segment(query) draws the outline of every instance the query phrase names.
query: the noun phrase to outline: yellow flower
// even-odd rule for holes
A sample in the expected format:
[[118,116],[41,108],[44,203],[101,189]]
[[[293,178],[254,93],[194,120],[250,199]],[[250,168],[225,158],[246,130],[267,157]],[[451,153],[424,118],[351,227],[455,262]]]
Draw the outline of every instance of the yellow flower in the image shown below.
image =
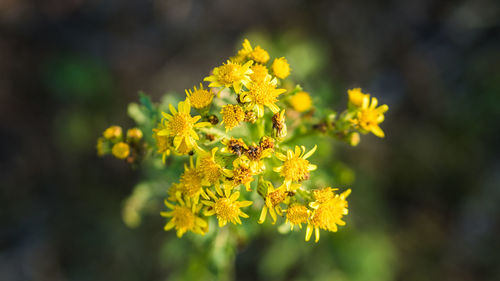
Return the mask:
[[[320,237],[320,229],[326,230],[332,232],[336,232],[338,228],[337,225],[345,225],[345,222],[341,220],[343,216],[348,214],[348,202],[345,200],[352,191],[349,189],[340,194],[335,194],[332,198],[328,199],[330,195],[321,198],[327,200],[321,202],[317,201],[309,203],[309,205],[313,210],[306,231],[305,241],[309,241],[313,231],[315,232],[315,242],[318,242]],[[328,194],[333,190],[331,188],[327,188],[329,191],[325,193]]]
[[168,195],[167,200],[174,202],[178,201],[177,200],[177,193],[181,193],[182,194],[184,188],[182,184],[180,183],[172,183],[170,187],[167,192]]
[[307,154],[304,146],[295,146],[295,151],[290,149],[287,151],[287,155],[277,152],[276,156],[279,160],[283,161],[283,165],[272,169],[276,172],[279,172],[281,177],[284,177],[284,184],[288,190],[293,182],[300,182],[308,179],[310,175],[309,172],[314,170],[318,167],[312,164],[307,160],[316,150],[317,146],[315,145]]
[[263,49],[259,46],[254,47],[253,49],[248,39],[245,39],[242,45],[243,49],[239,51],[237,56],[240,60],[249,59],[261,64],[266,64],[269,59],[270,58],[268,52]]
[[244,156],[242,156],[249,160],[249,165],[250,169],[253,174],[258,174],[264,171],[265,170],[265,166],[263,161],[261,160],[264,158],[268,158],[272,156],[272,150],[263,150],[260,146],[253,143],[252,145],[248,146],[248,149],[244,152]]
[[281,79],[283,79],[289,76],[291,70],[289,65],[287,61],[284,57],[280,57],[282,58],[276,58],[273,62],[272,66],[271,67],[275,76]]
[[302,223],[307,223],[310,215],[310,210],[305,206],[299,203],[294,203],[289,205],[288,209],[286,211],[286,222],[290,223],[291,231],[295,227],[293,226],[298,225],[301,230],[302,228]]
[[267,76],[269,73],[267,67],[263,65],[259,64],[256,64],[252,66],[251,69],[253,72],[250,76],[251,80],[255,82],[259,81],[263,81]]
[[206,192],[213,201],[203,200],[201,202],[209,207],[205,214],[207,216],[217,215],[216,216],[218,220],[219,227],[223,227],[229,222],[236,224],[241,224],[241,220],[240,217],[246,218],[250,217],[239,208],[250,206],[254,202],[250,201],[237,201],[241,193],[237,192],[231,193],[230,189],[224,189],[224,193],[219,186],[215,186],[216,194],[215,194],[210,190],[207,189]]
[[348,90],[349,102],[353,105],[357,107],[361,107],[365,101],[366,99],[367,101],[365,102],[369,102],[370,95],[368,94],[364,94],[361,90],[361,88],[354,88]]
[[234,154],[238,156],[241,156],[247,149],[248,151],[248,147],[241,138],[238,139],[232,138],[228,139],[224,139],[220,142],[226,146],[221,149],[222,154],[223,153],[229,153]]
[[202,187],[202,176],[199,169],[193,165],[193,161],[190,157],[190,165],[184,164],[185,171],[181,176],[180,182],[182,186],[182,193],[187,197],[192,198],[194,203],[198,202],[201,193],[205,197],[204,191]]
[[197,159],[197,166],[199,171],[202,178],[202,185],[208,186],[213,185],[219,182],[219,180],[222,175],[222,169],[220,165],[215,161],[215,155],[219,147],[214,147],[210,152],[198,151],[199,155]]
[[271,152],[272,153],[274,152],[275,144],[275,140],[272,138],[267,136],[263,136],[260,141],[259,144],[262,150],[267,150]]
[[294,110],[298,111],[299,112],[305,112],[310,110],[312,106],[312,100],[308,92],[300,91],[290,98],[290,103]]
[[249,75],[253,72],[250,68],[254,61],[249,61],[242,65],[228,60],[227,63],[213,69],[212,73],[213,74],[203,79],[210,82],[209,87],[232,87],[236,93],[240,93],[242,85],[246,87],[251,82]]
[[158,132],[164,129],[166,127],[161,123],[158,124],[159,127],[153,129],[153,137],[156,141],[157,153],[161,153],[162,155],[162,160],[164,164],[165,162],[166,157],[170,155],[172,150],[173,150],[173,147],[171,143],[171,139],[167,136],[162,136],[158,135]]
[[200,87],[198,90],[195,85],[193,92],[191,89],[187,90],[185,90],[187,96],[190,101],[191,105],[196,109],[202,109],[208,107],[212,102],[214,95],[213,93],[206,89],[204,89],[202,84],[200,82]]
[[119,126],[112,126],[108,128],[103,132],[103,134],[104,138],[109,140],[120,139],[122,136],[122,128]]
[[255,110],[259,118],[264,115],[264,106],[266,106],[274,113],[278,113],[280,109],[275,103],[279,100],[276,98],[287,90],[283,89],[276,89],[277,82],[276,78],[271,80],[271,76],[269,74],[264,80],[260,81],[254,81],[249,87],[247,92],[243,92],[240,96],[240,101],[248,104],[248,110]]
[[385,135],[383,131],[379,126],[380,123],[384,121],[384,113],[389,109],[387,105],[382,105],[377,108],[378,100],[374,97],[371,98],[371,104],[368,104],[369,100],[367,99],[364,100],[362,105],[356,116],[352,121],[360,130],[360,132],[365,133],[371,132],[382,139]]
[[265,221],[268,211],[271,216],[272,220],[272,224],[275,224],[277,219],[277,214],[282,216],[282,210],[279,204],[283,202],[287,197],[286,191],[282,188],[274,189],[273,185],[270,182],[266,181],[264,183],[267,187],[267,191],[265,197],[265,203],[262,209],[258,223],[261,224]]
[[242,184],[244,185],[247,191],[251,191],[250,183],[254,180],[253,176],[255,175],[252,170],[250,166],[250,160],[245,157],[240,157],[233,161],[233,170],[225,169],[223,171],[224,175],[231,180],[226,182],[226,188],[231,189],[236,187]]
[[143,134],[141,130],[137,128],[132,128],[127,131],[127,140],[131,141],[136,142],[141,140],[143,136]]
[[243,109],[238,105],[235,105],[229,104],[224,106],[223,106],[220,112],[222,115],[223,123],[225,124],[226,132],[239,125],[245,118],[245,113]]
[[128,157],[130,153],[130,148],[128,144],[124,142],[118,142],[120,143],[116,143],[112,148],[112,153],[115,157],[120,159],[124,159]]
[[200,217],[198,216],[199,212],[202,207],[202,204],[192,204],[190,198],[186,198],[185,202],[181,197],[179,192],[177,195],[177,199],[178,205],[174,205],[166,200],[164,202],[166,206],[172,210],[168,212],[161,212],[161,216],[166,217],[171,217],[170,221],[165,225],[164,230],[167,231],[175,227],[177,232],[177,236],[180,238],[188,231],[202,235],[204,235],[208,230],[208,223]]
[[194,147],[197,147],[196,141],[200,139],[195,130],[195,129],[200,127],[209,126],[210,122],[203,122],[197,123],[201,118],[201,116],[197,116],[191,117],[190,112],[190,103],[188,98],[184,102],[179,102],[178,106],[179,112],[170,104],[169,106],[171,114],[169,114],[162,112],[163,117],[162,121],[164,124],[165,128],[157,132],[157,136],[166,136],[173,137],[173,146],[178,153],[185,154],[189,153]]

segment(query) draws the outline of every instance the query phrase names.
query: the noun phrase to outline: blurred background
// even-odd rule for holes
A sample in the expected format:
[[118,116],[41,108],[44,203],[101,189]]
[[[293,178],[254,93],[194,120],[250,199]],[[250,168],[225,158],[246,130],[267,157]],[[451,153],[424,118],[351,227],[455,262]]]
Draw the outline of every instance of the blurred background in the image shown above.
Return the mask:
[[347,225],[335,234],[323,233],[319,244],[303,242],[304,232],[282,235],[271,227],[254,240],[240,246],[235,257],[236,268],[231,274],[237,280],[500,280],[500,125],[500,2],[492,0],[438,1],[347,1],[247,1],[140,0],[118,1],[1,0],[0,5],[0,232],[0,280],[217,280],[201,256],[199,244],[163,231],[164,220],[156,210],[146,214],[138,228],[128,228],[122,219],[122,206],[145,173],[113,158],[98,158],[95,149],[96,139],[108,125],[134,126],[127,114],[127,105],[138,100],[137,92],[142,89],[157,102],[167,92],[180,93],[198,83],[209,71],[235,52],[245,36],[270,51],[271,57],[284,56],[289,59],[295,79],[320,102],[338,110],[345,108],[347,88],[360,87],[391,107],[382,126],[386,134],[385,140],[366,135],[356,149],[338,144],[330,156],[341,161],[345,167],[333,167],[336,181],[353,188]]

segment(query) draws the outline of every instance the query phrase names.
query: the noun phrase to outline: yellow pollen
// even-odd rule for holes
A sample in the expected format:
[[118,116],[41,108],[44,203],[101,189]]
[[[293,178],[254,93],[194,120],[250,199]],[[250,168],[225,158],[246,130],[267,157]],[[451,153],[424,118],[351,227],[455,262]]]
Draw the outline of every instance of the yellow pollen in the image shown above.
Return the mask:
[[185,231],[193,229],[195,225],[195,216],[191,210],[190,208],[183,206],[176,206],[173,210],[173,214],[172,216],[175,223],[175,228],[177,229],[181,229]]
[[239,71],[240,66],[236,64],[225,64],[219,67],[219,72],[220,82],[223,84],[231,84],[236,81],[241,79]]
[[221,113],[223,116],[223,122],[225,125],[226,130],[229,130],[239,125],[245,118],[245,113],[243,109],[240,106],[236,105],[226,105],[221,109]]
[[169,127],[171,136],[185,136],[189,135],[193,125],[191,121],[191,117],[187,113],[181,112],[177,112],[179,113],[174,114],[173,118],[170,122],[169,121],[167,126]]
[[322,203],[334,198],[335,195],[332,188],[328,187],[327,188],[319,189],[313,191],[314,198],[315,198],[318,203]]
[[251,96],[253,101],[257,104],[265,105],[274,103],[278,100],[277,99],[275,95],[273,95],[273,91],[275,90],[275,85],[268,83],[260,81],[253,84],[249,92],[249,96]]
[[196,89],[191,95],[190,93],[189,99],[191,103],[192,106],[197,109],[201,109],[206,107],[211,104],[214,95],[209,91],[204,89]]
[[221,198],[216,201],[214,206],[214,210],[218,218],[228,221],[230,221],[238,217],[239,213],[239,206],[238,206],[228,198]]
[[182,174],[181,179],[180,181],[183,186],[183,190],[185,195],[190,196],[194,196],[198,194],[201,190],[202,188],[202,180],[199,173],[196,169],[188,169]]
[[282,176],[293,181],[300,181],[298,182],[305,180],[309,178],[309,171],[308,167],[310,163],[308,160],[295,156],[296,157],[286,160],[283,164],[283,168],[280,174]]
[[291,224],[299,224],[307,222],[308,216],[309,216],[307,207],[303,205],[299,204],[292,204],[288,209],[286,213],[287,213],[287,218]]

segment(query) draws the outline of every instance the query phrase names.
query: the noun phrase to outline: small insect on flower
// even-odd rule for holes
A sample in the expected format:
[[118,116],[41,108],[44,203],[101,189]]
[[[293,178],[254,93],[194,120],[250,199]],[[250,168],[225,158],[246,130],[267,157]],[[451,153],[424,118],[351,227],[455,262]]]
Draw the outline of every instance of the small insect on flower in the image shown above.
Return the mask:
[[243,103],[247,103],[247,110],[254,110],[259,118],[263,117],[264,113],[264,106],[268,107],[273,113],[278,113],[280,109],[275,103],[279,100],[276,98],[287,90],[283,89],[276,89],[277,83],[277,79],[268,75],[261,81],[255,81],[250,84],[248,88],[248,91],[244,92],[240,95],[240,99]]
[[226,133],[227,132],[237,126],[242,122],[245,120],[245,113],[241,106],[237,105],[228,104],[228,105],[223,106],[220,113],[222,114],[223,119],[222,123],[225,124]]
[[239,208],[250,206],[254,202],[250,201],[238,201],[240,194],[238,191],[231,194],[231,191],[228,189],[224,189],[224,193],[219,186],[215,186],[216,192],[215,195],[211,190],[207,189],[206,192],[212,200],[202,200],[202,203],[209,207],[204,214],[207,216],[217,215],[216,216],[218,220],[219,227],[223,227],[229,222],[236,224],[242,224],[240,217],[246,218],[250,217]]
[[240,93],[242,86],[248,87],[251,81],[249,75],[253,72],[250,68],[254,61],[249,61],[242,65],[238,63],[228,60],[227,63],[213,69],[212,74],[204,79],[204,81],[210,81],[209,87],[223,87],[228,88],[232,87],[237,94]]
[[364,94],[361,90],[361,88],[348,89],[349,103],[356,107],[361,107],[365,102],[368,103],[370,98],[370,95],[368,94]]
[[173,137],[173,145],[176,151],[181,154],[188,154],[193,148],[197,147],[196,141],[200,139],[195,130],[196,129],[201,127],[210,126],[210,122],[202,122],[196,123],[201,119],[200,115],[192,117],[190,114],[191,105],[189,99],[178,103],[178,111],[170,104],[169,106],[171,114],[169,114],[162,112],[163,117],[162,122],[165,128],[155,133],[159,136],[166,136]]
[[247,149],[248,151],[248,147],[241,138],[238,139],[232,138],[228,139],[224,139],[220,142],[226,146],[221,149],[222,154],[223,153],[229,153],[234,154],[238,156],[241,156]]
[[124,159],[128,157],[130,153],[130,147],[127,143],[123,142],[119,142],[114,145],[112,149],[112,153],[116,158],[120,159]]
[[275,76],[281,79],[283,79],[289,76],[291,70],[289,65],[287,61],[284,57],[280,57],[282,58],[276,58],[273,62],[271,67]]
[[187,97],[190,101],[191,105],[196,109],[203,109],[208,107],[212,102],[214,95],[210,90],[204,89],[202,83],[200,83],[200,87],[198,90],[195,85],[194,87],[194,91],[193,92],[190,88],[189,90],[185,90]]
[[215,155],[219,147],[214,147],[210,152],[202,151],[198,151],[197,166],[199,171],[202,178],[202,185],[206,186],[210,186],[218,183],[222,175],[222,169],[220,165],[215,161]]
[[385,135],[383,131],[378,125],[384,121],[384,113],[389,109],[387,105],[382,105],[377,108],[378,100],[374,97],[372,97],[370,105],[368,99],[364,99],[361,107],[357,113],[355,118],[351,121],[354,125],[360,129],[360,132],[365,134],[370,132],[378,137],[383,138]]
[[177,236],[180,238],[188,231],[202,235],[204,235],[208,230],[208,225],[207,221],[198,216],[199,212],[203,205],[201,204],[193,204],[188,196],[184,201],[181,197],[180,192],[177,192],[176,197],[177,205],[172,204],[166,200],[164,202],[166,206],[172,210],[168,212],[161,212],[161,216],[166,217],[171,217],[170,221],[165,225],[164,230],[167,231],[173,228],[175,228],[177,232]]
[[348,203],[346,199],[352,191],[349,189],[340,194],[333,194],[334,189],[328,187],[322,192],[314,193],[315,201],[310,203],[309,205],[313,210],[306,231],[305,241],[309,241],[313,231],[315,232],[315,242],[318,242],[320,237],[320,229],[326,230],[332,232],[336,232],[338,228],[337,225],[345,225],[345,222],[341,220],[343,216],[348,214]]
[[298,112],[306,112],[310,110],[312,106],[312,100],[308,92],[300,91],[291,97],[290,102],[290,104],[293,108],[295,110]]
[[292,231],[297,224],[301,230],[302,228],[302,223],[307,223],[310,215],[310,211],[306,206],[299,203],[292,203],[292,205],[291,203],[286,211],[285,209],[286,215],[286,222],[290,224],[291,231]]
[[289,149],[286,155],[276,152],[276,156],[279,160],[283,161],[283,165],[272,169],[276,172],[280,173],[280,177],[284,177],[284,184],[288,191],[290,188],[293,181],[299,183],[305,180],[309,179],[310,173],[308,172],[316,170],[317,166],[312,164],[307,160],[316,150],[317,146],[315,145],[307,154],[304,146],[295,146],[295,151]]

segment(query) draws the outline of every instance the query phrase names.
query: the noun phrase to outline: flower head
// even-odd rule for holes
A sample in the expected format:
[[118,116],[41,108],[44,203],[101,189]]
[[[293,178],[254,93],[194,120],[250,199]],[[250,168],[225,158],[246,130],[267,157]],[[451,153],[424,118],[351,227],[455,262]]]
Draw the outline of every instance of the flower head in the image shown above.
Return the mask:
[[267,51],[263,49],[259,46],[254,47],[253,49],[248,39],[245,39],[242,45],[243,47],[238,53],[237,57],[238,57],[243,60],[246,59],[250,59],[258,63],[263,64],[267,63],[270,57]]
[[112,153],[115,157],[120,159],[124,159],[128,157],[130,153],[130,147],[127,143],[123,142],[118,142],[120,143],[116,143],[112,148]]
[[180,238],[188,231],[203,235],[208,231],[208,224],[205,220],[198,216],[199,212],[202,207],[202,204],[193,204],[189,197],[184,200],[182,199],[179,192],[176,195],[178,204],[174,205],[166,200],[164,202],[166,206],[172,210],[168,212],[161,212],[162,217],[171,217],[170,221],[165,225],[164,230],[167,231],[173,228],[175,228],[177,232],[177,236]]
[[341,220],[343,216],[348,214],[348,204],[346,199],[351,192],[351,190],[349,189],[340,194],[336,194],[331,197],[331,191],[335,190],[328,187],[328,191],[323,194],[328,196],[321,196],[321,198],[327,201],[315,201],[310,203],[309,206],[314,209],[312,212],[306,231],[305,241],[309,241],[313,231],[315,232],[315,242],[318,242],[320,237],[320,229],[326,230],[332,232],[336,232],[338,228],[337,225],[345,225],[345,222]]
[[113,140],[122,138],[123,132],[122,133],[122,128],[119,126],[110,126],[110,127],[106,129],[103,133],[104,138],[109,140]]
[[172,144],[172,138],[171,138],[167,136],[162,136],[158,135],[158,132],[163,130],[166,127],[161,123],[158,124],[159,127],[153,129],[153,138],[154,138],[156,142],[157,152],[158,153],[162,154],[162,160],[164,164],[165,162],[166,157],[170,155],[172,150],[174,150],[174,148]]
[[233,169],[231,170],[227,169],[223,169],[224,175],[230,180],[225,183],[227,189],[232,189],[242,184],[244,185],[247,191],[251,191],[250,183],[254,180],[253,176],[256,174],[252,170],[251,165],[251,161],[246,157],[242,156],[233,161]]
[[220,142],[226,146],[221,149],[221,152],[234,154],[238,156],[241,156],[247,149],[248,151],[248,147],[245,143],[241,138],[238,139],[232,138],[228,139],[224,139]]
[[372,97],[370,105],[368,99],[365,99],[355,118],[351,121],[360,129],[360,132],[365,133],[371,132],[382,139],[385,135],[383,131],[379,126],[380,123],[384,121],[384,114],[388,109],[388,105],[382,105],[377,108],[378,100],[374,97]]
[[195,85],[193,92],[191,89],[187,90],[185,90],[187,96],[190,101],[191,105],[196,109],[202,109],[208,107],[212,102],[214,95],[213,93],[206,89],[204,89],[202,84],[200,82],[200,87],[198,90]]
[[366,99],[367,101],[365,102],[369,102],[370,95],[368,94],[364,94],[361,90],[361,88],[354,88],[348,90],[349,102],[353,105],[357,107],[361,107],[365,101]]
[[310,110],[312,106],[312,100],[308,92],[300,91],[291,97],[290,102],[290,103],[294,110],[295,110],[299,112],[305,112]]
[[253,72],[250,76],[251,80],[255,82],[262,81],[266,78],[269,73],[269,72],[266,66],[261,64],[256,64],[252,66],[251,69]]
[[289,65],[287,61],[284,57],[280,57],[282,58],[276,58],[273,62],[272,66],[271,67],[275,76],[281,79],[283,79],[289,76],[291,70]]
[[276,156],[279,160],[283,161],[283,165],[272,169],[276,172],[280,173],[280,176],[285,178],[284,184],[288,190],[293,182],[300,182],[309,178],[309,172],[314,170],[318,167],[312,164],[307,160],[316,150],[317,146],[314,146],[307,154],[304,146],[295,146],[295,151],[289,149],[286,155],[278,152],[277,151]]
[[239,125],[245,118],[245,113],[241,106],[237,105],[228,104],[228,105],[223,106],[220,113],[222,114],[223,121],[221,122],[225,124],[226,132]]
[[212,200],[202,200],[202,203],[209,207],[205,214],[207,216],[216,215],[220,227],[224,226],[229,222],[236,224],[241,224],[241,220],[240,217],[247,218],[249,216],[240,209],[240,208],[249,206],[254,202],[250,201],[238,201],[240,194],[239,192],[230,193],[232,192],[228,189],[224,189],[224,193],[219,186],[215,186],[216,192],[215,194],[211,190],[207,189],[206,192]]
[[272,79],[270,75],[268,75],[261,81],[254,81],[248,88],[248,92],[243,92],[240,96],[240,100],[245,103],[248,103],[248,108],[256,111],[258,117],[262,117],[264,114],[264,106],[268,107],[273,113],[279,112],[279,107],[275,103],[279,100],[276,98],[287,90],[283,89],[276,89],[277,83],[276,78]]
[[227,88],[232,87],[236,93],[240,93],[242,85],[246,86],[250,83],[250,79],[249,75],[253,72],[250,68],[254,61],[249,61],[242,65],[238,63],[228,60],[227,63],[213,69],[212,73],[213,74],[203,79],[210,82],[209,87],[225,87]]
[[173,145],[176,151],[181,154],[187,154],[195,147],[197,147],[196,141],[200,139],[195,130],[195,129],[200,127],[209,126],[210,122],[202,122],[196,123],[201,119],[200,115],[192,117],[190,114],[191,105],[189,99],[186,100],[178,103],[178,112],[170,103],[169,107],[172,114],[168,114],[162,111],[163,118],[162,121],[165,128],[155,133],[159,136],[164,136],[173,137]]
[[263,181],[262,183],[258,183],[266,185],[267,189],[264,199],[264,203],[258,223],[262,224],[265,221],[268,211],[271,216],[273,225],[277,219],[277,214],[282,216],[282,210],[280,205],[287,197],[286,191],[282,188],[274,189],[273,184],[268,181]]
[[193,202],[197,203],[199,198],[200,194],[205,195],[202,186],[203,177],[201,173],[199,168],[194,166],[192,158],[190,158],[190,165],[185,164],[184,167],[185,171],[181,176],[180,182],[182,186],[182,194],[193,199]]
[[310,215],[310,211],[306,206],[299,203],[291,203],[286,211],[286,220],[289,224],[290,222],[291,230],[295,227],[293,226],[298,225],[301,230],[302,226],[302,223],[307,223]]
[[202,185],[208,186],[213,185],[219,182],[220,178],[222,175],[222,169],[220,165],[215,161],[215,155],[219,147],[214,147],[210,152],[198,151],[199,155],[197,159],[197,166],[200,174],[202,178]]
[[143,136],[143,134],[141,130],[137,128],[132,128],[128,130],[127,131],[127,140],[133,142],[137,142],[141,140]]

